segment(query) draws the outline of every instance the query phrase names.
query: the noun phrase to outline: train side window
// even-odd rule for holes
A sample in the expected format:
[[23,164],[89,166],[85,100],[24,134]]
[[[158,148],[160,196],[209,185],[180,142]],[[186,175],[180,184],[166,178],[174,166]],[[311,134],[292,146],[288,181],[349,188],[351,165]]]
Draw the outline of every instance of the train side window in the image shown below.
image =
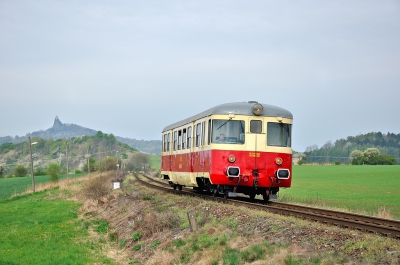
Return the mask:
[[209,119],[208,122],[208,133],[207,144],[208,146],[211,142],[211,119]]
[[262,131],[262,121],[260,120],[251,120],[250,123],[250,132],[253,133],[261,133]]
[[164,133],[163,140],[163,152],[166,152],[167,150],[167,142],[168,144],[167,140],[167,136],[169,135],[165,134]]
[[201,130],[201,145],[204,146],[205,142],[205,122],[202,122],[201,127],[202,127]]
[[185,149],[186,143],[186,129],[183,129],[182,132],[183,133],[182,136],[182,149]]
[[170,151],[170,135],[171,137],[170,133],[168,133],[167,142],[167,151]]
[[199,122],[196,126],[196,146],[199,146],[200,144],[201,127],[201,125]]
[[173,135],[174,135],[174,139],[173,144],[174,145],[173,148],[174,151],[177,150],[177,131],[175,131]]
[[180,129],[178,132],[178,150],[181,150],[182,136],[182,132]]
[[188,149],[191,148],[192,131],[192,127],[190,125],[187,129],[187,147]]

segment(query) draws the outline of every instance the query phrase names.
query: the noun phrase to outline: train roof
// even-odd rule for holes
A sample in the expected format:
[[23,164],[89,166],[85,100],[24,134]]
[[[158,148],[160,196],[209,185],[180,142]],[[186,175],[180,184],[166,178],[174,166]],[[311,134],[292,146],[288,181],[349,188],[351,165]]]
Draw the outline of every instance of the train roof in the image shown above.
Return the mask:
[[278,107],[262,103],[258,103],[263,106],[263,112],[259,115],[255,115],[252,111],[252,107],[259,102],[253,101],[247,102],[239,102],[229,103],[218,105],[200,113],[180,121],[167,126],[163,130],[163,132],[192,122],[192,121],[197,120],[210,115],[217,114],[230,114],[241,115],[252,116],[259,117],[257,116],[272,117],[279,117],[292,119],[293,117],[292,113],[285,109]]

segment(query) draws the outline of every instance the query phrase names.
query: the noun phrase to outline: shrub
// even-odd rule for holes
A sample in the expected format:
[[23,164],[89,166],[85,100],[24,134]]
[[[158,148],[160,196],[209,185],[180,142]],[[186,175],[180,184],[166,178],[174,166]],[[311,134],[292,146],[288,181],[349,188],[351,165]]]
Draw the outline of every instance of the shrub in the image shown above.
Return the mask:
[[27,175],[28,169],[25,167],[21,165],[19,165],[14,168],[14,173],[15,177],[25,177]]
[[144,242],[137,244],[134,246],[132,248],[133,251],[137,251],[137,250],[141,249],[142,245],[144,245]]
[[0,178],[4,177],[4,173],[6,172],[6,165],[0,165]]
[[95,220],[93,223],[97,226],[94,228],[94,232],[95,231],[99,233],[105,234],[107,233],[109,224],[107,220],[103,219],[98,219],[100,220]]
[[84,194],[86,198],[91,199],[98,200],[104,196],[108,194],[112,187],[111,178],[113,177],[111,173],[107,175],[101,176],[94,178],[87,182],[84,188],[83,189],[83,194]]
[[254,245],[250,247],[242,252],[241,251],[241,256],[243,260],[250,263],[256,261],[256,260],[260,260],[264,258],[266,251],[265,247],[262,245]]
[[118,233],[116,232],[110,232],[109,234],[109,238],[111,242],[114,242],[118,240]]
[[240,260],[239,251],[236,250],[231,248],[227,247],[224,252],[222,257],[223,263],[224,264],[240,264]]
[[142,237],[142,233],[138,232],[134,232],[136,233],[133,233],[132,238],[133,241],[137,241]]
[[178,248],[186,244],[186,242],[185,241],[181,239],[177,239],[177,240],[173,242],[173,245],[177,247]]
[[140,223],[140,227],[141,231],[147,235],[150,235],[157,232],[160,232],[166,229],[176,228],[180,226],[181,222],[181,219],[179,215],[173,212],[155,213],[151,212],[146,214],[143,218],[143,222]]
[[[116,169],[117,161],[118,160],[114,157],[108,156],[104,158],[100,161],[101,162],[95,164],[95,170],[101,171],[105,171],[114,170]],[[91,167],[92,163],[90,160],[90,165]],[[87,169],[87,164],[86,167]],[[92,172],[92,169],[91,170]]]
[[53,181],[58,181],[59,177],[58,179],[60,172],[60,166],[58,164],[54,163],[55,164],[49,164],[48,168],[47,169],[47,174],[50,175],[50,180]]
[[45,170],[41,168],[36,168],[34,171],[34,175],[37,176],[43,176],[47,174]]
[[153,248],[161,244],[161,242],[157,240],[153,242],[150,246],[152,248]]

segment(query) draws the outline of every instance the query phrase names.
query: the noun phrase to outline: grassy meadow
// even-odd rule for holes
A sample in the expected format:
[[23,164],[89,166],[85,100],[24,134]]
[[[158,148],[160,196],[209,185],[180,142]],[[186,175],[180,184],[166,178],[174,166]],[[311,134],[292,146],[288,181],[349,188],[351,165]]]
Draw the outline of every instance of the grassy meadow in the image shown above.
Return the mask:
[[[88,225],[78,218],[78,210],[81,204],[76,202],[62,199],[64,193],[69,191],[54,189],[49,191],[44,191],[17,197],[7,200],[3,200],[0,204],[0,264],[102,264],[114,264],[111,260],[101,254],[101,250],[97,249],[99,246],[88,239]],[[95,250],[97,254],[93,254]]]
[[[32,179],[30,175],[26,177],[15,178],[0,178],[0,201],[9,198],[13,195],[16,195],[32,189]],[[35,186],[46,183],[50,180],[50,175],[45,175],[43,176],[34,176],[35,182]],[[79,177],[84,175],[87,173],[82,173],[80,174],[69,174],[69,177],[72,178]],[[58,176],[60,180],[66,178],[66,174]]]
[[157,155],[150,155],[150,167],[156,170],[160,169],[161,161],[161,156]]
[[396,165],[390,166],[386,165],[382,166],[351,166],[347,165],[317,166],[311,166],[303,165],[293,167],[293,174],[292,187],[288,189],[281,189],[279,196],[279,200],[293,203],[297,203],[341,209],[363,214],[400,219],[400,166]]

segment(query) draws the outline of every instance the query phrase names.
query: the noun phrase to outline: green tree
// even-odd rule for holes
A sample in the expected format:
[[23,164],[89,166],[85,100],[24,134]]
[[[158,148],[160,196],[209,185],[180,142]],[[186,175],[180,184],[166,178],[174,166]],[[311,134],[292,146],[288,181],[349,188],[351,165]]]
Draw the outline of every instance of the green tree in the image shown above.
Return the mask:
[[28,171],[29,170],[25,167],[21,165],[19,165],[14,168],[14,173],[15,177],[25,177],[27,175]]
[[4,177],[4,175],[6,171],[6,165],[2,164],[1,166],[0,164],[0,178]]
[[352,164],[355,165],[362,165],[363,163],[363,152],[359,150],[355,150],[351,152],[350,157],[351,159],[352,157]]
[[47,174],[50,175],[50,180],[53,181],[58,181],[60,172],[60,165],[55,163],[51,164],[50,163],[47,169]]
[[115,157],[111,156],[104,157],[101,161],[96,164],[95,170],[99,171],[103,171],[114,170],[116,169],[117,160]]
[[97,132],[95,136],[100,139],[103,139],[103,133],[101,131],[97,131]]
[[0,147],[0,154],[5,154],[11,150],[15,149],[14,148],[14,144],[12,143],[3,143],[5,144],[1,144]]
[[396,158],[397,157],[386,154],[382,154],[380,158],[382,166],[383,165],[396,165],[397,163]]
[[147,168],[150,161],[150,156],[147,154],[139,152],[135,153],[134,153],[127,164],[126,167],[127,170],[136,171]]
[[[89,157],[89,166],[90,172],[94,172],[96,167],[96,162],[94,158],[93,157]],[[86,160],[86,163],[84,165],[82,170],[85,172],[88,172],[88,160]]]
[[42,176],[46,175],[46,171],[43,169],[39,167],[35,169],[34,172],[34,176]]
[[364,163],[370,165],[374,165],[378,164],[380,155],[380,151],[376,148],[367,148],[363,153],[363,159]]

